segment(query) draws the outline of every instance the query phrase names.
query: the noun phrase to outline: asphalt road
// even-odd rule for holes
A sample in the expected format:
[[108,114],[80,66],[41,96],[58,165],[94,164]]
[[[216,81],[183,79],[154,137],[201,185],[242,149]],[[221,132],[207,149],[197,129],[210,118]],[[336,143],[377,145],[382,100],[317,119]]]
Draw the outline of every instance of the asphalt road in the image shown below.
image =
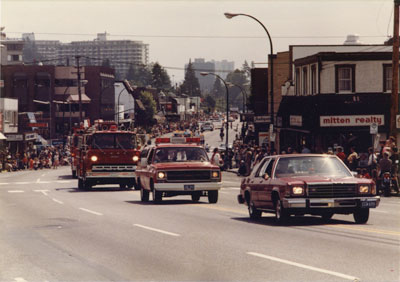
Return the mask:
[[217,204],[209,204],[206,198],[201,198],[200,203],[191,203],[189,195],[163,199],[162,204],[141,203],[139,191],[120,191],[117,186],[110,185],[94,187],[91,191],[77,191],[77,180],[70,178],[70,168],[64,167],[57,170],[24,171],[0,174],[0,281],[206,281],[400,281],[400,197],[383,198],[379,207],[371,211],[369,223],[362,225],[356,225],[351,215],[336,215],[327,224],[318,217],[311,216],[292,218],[288,226],[275,225],[273,215],[264,214],[262,219],[256,222],[249,220],[246,207],[237,203],[236,198],[239,190],[240,178],[233,173],[223,172],[223,187]]

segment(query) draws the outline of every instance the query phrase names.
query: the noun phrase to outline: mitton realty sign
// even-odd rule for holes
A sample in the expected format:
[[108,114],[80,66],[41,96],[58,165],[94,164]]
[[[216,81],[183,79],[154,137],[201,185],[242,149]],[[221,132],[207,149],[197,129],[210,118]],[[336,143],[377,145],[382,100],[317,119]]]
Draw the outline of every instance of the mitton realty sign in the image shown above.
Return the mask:
[[372,124],[376,124],[380,126],[384,125],[384,115],[343,115],[339,116],[320,116],[320,126],[323,127],[330,127],[351,126],[369,126]]

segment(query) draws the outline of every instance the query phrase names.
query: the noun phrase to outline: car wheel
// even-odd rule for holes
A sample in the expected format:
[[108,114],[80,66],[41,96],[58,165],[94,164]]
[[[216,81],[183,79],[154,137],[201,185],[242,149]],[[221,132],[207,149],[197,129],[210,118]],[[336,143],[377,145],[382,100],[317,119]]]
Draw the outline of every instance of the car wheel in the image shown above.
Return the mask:
[[250,219],[256,220],[261,218],[262,214],[262,212],[255,207],[253,201],[250,200],[249,204],[248,202],[248,210]]
[[332,217],[334,214],[335,213],[330,212],[326,212],[322,214],[321,213],[321,217],[323,221],[329,221]]
[[369,217],[369,209],[363,209],[359,208],[361,209],[357,209],[353,214],[354,219],[357,224],[364,224],[368,221]]
[[211,190],[213,191],[208,191],[208,199],[209,203],[217,203],[218,199],[218,191],[216,190]]
[[162,192],[158,191],[154,188],[153,187],[152,193],[153,201],[156,203],[158,203],[162,201]]
[[145,189],[142,186],[140,189],[140,193],[141,201],[144,202],[148,202],[149,200],[149,191]]
[[78,181],[78,188],[79,190],[83,190],[84,188],[83,184],[83,180],[79,178]]
[[289,217],[289,213],[287,211],[283,206],[283,204],[281,200],[279,198],[276,202],[275,207],[275,218],[277,223],[281,224],[286,223]]
[[195,193],[191,195],[191,196],[193,202],[198,202],[200,199],[200,195],[201,197],[200,193]]
[[76,171],[74,171],[76,170],[72,171],[72,178],[76,179],[77,177]]

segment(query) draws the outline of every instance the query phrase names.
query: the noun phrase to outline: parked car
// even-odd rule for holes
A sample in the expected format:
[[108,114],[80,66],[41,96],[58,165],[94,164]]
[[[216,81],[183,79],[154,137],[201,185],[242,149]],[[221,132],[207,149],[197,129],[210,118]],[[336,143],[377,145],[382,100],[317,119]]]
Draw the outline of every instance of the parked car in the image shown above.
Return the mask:
[[312,154],[292,154],[271,156],[263,158],[261,162],[253,168],[250,175],[242,180],[238,202],[247,205],[250,219],[259,219],[264,211],[274,213],[277,223],[283,223],[292,215],[303,215],[308,214],[321,216],[323,220],[329,220],[335,214],[352,214],[356,223],[361,224],[366,223],[369,218],[369,209],[378,207],[381,198],[376,195],[376,186],[372,180],[363,178],[356,178],[342,161],[334,155]]

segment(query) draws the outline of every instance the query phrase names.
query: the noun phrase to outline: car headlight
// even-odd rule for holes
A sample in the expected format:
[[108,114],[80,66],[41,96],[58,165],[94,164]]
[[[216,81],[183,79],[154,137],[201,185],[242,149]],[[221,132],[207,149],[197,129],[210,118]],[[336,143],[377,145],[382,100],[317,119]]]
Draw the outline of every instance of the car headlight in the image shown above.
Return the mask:
[[212,178],[219,178],[220,176],[220,172],[218,171],[212,171]]
[[135,157],[134,155],[132,159],[135,163],[136,162],[139,160],[139,157],[135,155]]
[[359,193],[361,194],[365,194],[369,193],[370,187],[369,185],[359,185]]
[[303,195],[304,193],[304,187],[300,186],[293,186],[291,190],[292,190],[292,194],[295,195]]
[[165,179],[166,177],[166,173],[165,172],[161,172],[161,171],[157,173],[157,178],[160,179]]
[[92,157],[91,155],[91,160],[92,162],[96,162],[98,159],[98,157],[94,155]]

